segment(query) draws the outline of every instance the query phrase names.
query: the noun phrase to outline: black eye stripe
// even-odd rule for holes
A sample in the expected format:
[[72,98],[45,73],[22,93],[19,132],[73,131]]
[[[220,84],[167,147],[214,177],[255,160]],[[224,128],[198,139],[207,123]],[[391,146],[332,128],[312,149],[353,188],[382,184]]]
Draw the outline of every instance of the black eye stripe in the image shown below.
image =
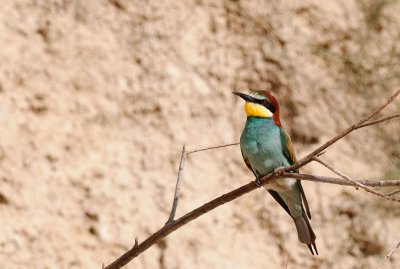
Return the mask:
[[271,111],[271,113],[275,113],[276,109],[274,105],[266,100],[267,99],[262,99],[264,100],[259,100],[258,103],[262,105],[267,108],[267,109]]
[[263,105],[273,113],[275,113],[275,109],[276,110],[274,105],[273,104],[268,102],[266,105]]

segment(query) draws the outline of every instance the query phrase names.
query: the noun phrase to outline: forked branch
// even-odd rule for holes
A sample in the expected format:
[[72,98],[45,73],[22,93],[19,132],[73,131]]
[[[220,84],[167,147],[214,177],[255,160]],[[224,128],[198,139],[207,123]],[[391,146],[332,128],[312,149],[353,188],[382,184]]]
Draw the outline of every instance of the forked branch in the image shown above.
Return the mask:
[[399,114],[398,114],[374,121],[368,121],[375,116],[391,103],[400,93],[400,88],[385,102],[374,111],[367,117],[359,121],[358,123],[354,124],[331,139],[297,162],[296,164],[286,168],[285,171],[293,171],[299,168],[312,161],[313,157],[317,156],[326,149],[336,142],[349,134],[355,130],[376,124],[390,120],[399,117]]
[[[228,146],[237,145],[238,143],[231,144],[187,151],[183,148],[182,154],[173,204],[170,216],[165,226],[153,234],[140,244],[137,241],[133,247],[113,262],[104,268],[107,269],[116,269],[122,267],[162,239],[189,222],[210,211],[260,187],[253,181],[221,196],[197,208],[176,220],[174,218],[179,197],[180,182],[182,178],[184,164],[186,156],[191,153]],[[277,170],[265,176],[258,181],[262,184],[284,177],[290,177],[302,180],[352,186],[358,186],[368,190],[372,187],[400,186],[400,179],[387,181],[383,180],[371,181],[373,180],[357,180],[351,179],[340,172],[336,173],[342,178],[325,177],[305,174],[294,173],[290,172],[302,167],[313,160],[319,160],[318,157],[329,147],[336,142],[355,130],[397,118],[400,114],[398,114],[373,121],[369,121],[380,112],[400,94],[400,90],[398,90],[390,98],[368,116],[357,123],[351,126],[319,147],[305,157],[300,160],[294,165]],[[390,197],[392,194],[383,195],[384,198],[398,200]]]
[[386,199],[398,202],[400,202],[400,200],[398,199],[392,198],[388,196],[390,195],[386,195],[377,191],[376,191],[370,187],[365,185],[358,181],[352,179],[338,170],[333,167],[320,159],[317,157],[315,157],[312,159],[321,164],[327,168],[332,171],[339,176],[347,180],[352,183],[358,190],[358,186],[368,192],[383,198],[387,198]]

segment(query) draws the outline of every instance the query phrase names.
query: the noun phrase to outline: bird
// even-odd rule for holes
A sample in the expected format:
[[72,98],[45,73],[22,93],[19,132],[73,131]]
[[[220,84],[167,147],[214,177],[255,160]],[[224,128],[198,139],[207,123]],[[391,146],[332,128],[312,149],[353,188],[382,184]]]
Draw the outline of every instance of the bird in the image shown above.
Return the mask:
[[[246,101],[244,107],[247,118],[246,123],[240,138],[240,145],[242,156],[247,167],[252,171],[256,178],[257,185],[260,185],[260,179],[264,176],[280,168],[289,166],[297,162],[293,145],[289,135],[283,128],[279,116],[280,109],[277,101],[270,91],[262,90],[252,91],[248,94],[237,92],[232,92]],[[280,178],[267,183],[263,186],[290,216],[294,221],[297,231],[299,241],[307,245],[312,255],[318,255],[318,251],[315,243],[316,237],[310,223],[311,215],[305,193],[300,181],[292,178]],[[298,169],[291,172],[298,173]]]

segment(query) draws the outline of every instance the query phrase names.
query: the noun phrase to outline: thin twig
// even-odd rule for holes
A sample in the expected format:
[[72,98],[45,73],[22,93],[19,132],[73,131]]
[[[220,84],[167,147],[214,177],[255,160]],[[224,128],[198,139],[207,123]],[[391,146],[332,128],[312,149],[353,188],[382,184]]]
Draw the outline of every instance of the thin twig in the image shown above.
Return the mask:
[[387,196],[391,196],[396,194],[399,193],[400,193],[400,189],[399,189],[397,190],[396,190],[386,194]]
[[[295,164],[286,168],[285,171],[293,171],[303,166],[311,161],[313,157],[317,155],[336,142],[353,131],[364,127],[371,126],[365,123],[376,115],[392,102],[400,93],[400,88],[386,101],[367,117],[358,122],[359,123],[354,124],[322,145],[306,156],[300,160]],[[383,119],[376,122],[379,123],[385,120],[389,120],[389,118]]]
[[[349,186],[354,186],[354,183],[344,179],[340,178],[321,176],[299,173],[293,173],[283,172],[282,176],[280,177],[287,178],[294,178],[296,179],[309,181],[323,183],[338,185]],[[388,180],[367,180],[357,179],[356,181],[366,186],[373,187],[387,187],[400,186],[400,179]]]
[[360,128],[367,127],[368,126],[377,124],[383,122],[387,121],[400,117],[400,112],[399,114],[391,115],[393,116],[388,116],[378,120],[372,121],[367,122],[362,124],[357,128]]
[[226,144],[217,146],[207,147],[192,150],[188,151],[185,149],[185,145],[183,145],[183,146],[180,163],[179,167],[178,172],[177,180],[174,194],[174,198],[170,215],[166,223],[166,225],[170,224],[174,219],[175,217],[179,199],[180,193],[180,188],[181,182],[183,178],[183,174],[186,158],[189,154],[195,153],[197,152],[215,149],[219,148],[232,146],[240,144],[238,143],[232,143],[230,144]]
[[187,150],[187,155],[198,152],[203,151],[215,149],[220,148],[232,146],[238,145],[239,143],[237,142],[235,143],[233,143],[221,145],[216,146],[208,147],[201,148],[188,151]]
[[177,178],[172,207],[169,218],[168,219],[166,223],[166,225],[172,223],[175,217],[176,212],[178,204],[179,199],[180,189],[181,182],[183,178],[183,174],[185,163],[186,158],[188,153],[187,152],[185,148],[185,145],[183,145],[180,163],[179,165]]
[[320,159],[321,158],[315,157],[314,156],[313,160],[321,164],[336,174],[345,179],[353,183],[357,190],[358,188],[359,187],[364,188],[368,188],[368,187],[352,179],[341,172],[328,164]]
[[360,122],[360,125],[368,121],[375,116],[391,103],[400,93],[400,89],[398,89],[390,98],[377,109],[369,116]]
[[380,197],[390,200],[398,202],[400,202],[400,200],[398,199],[392,198],[386,195],[376,191],[373,189],[357,181],[352,179],[338,170],[333,167],[320,159],[317,157],[315,157],[312,159],[321,164],[341,177],[353,183],[356,188],[359,187],[370,193],[374,194]]
[[381,262],[378,266],[377,269],[381,268],[384,263],[400,248],[400,241],[394,248],[389,251],[389,252]]

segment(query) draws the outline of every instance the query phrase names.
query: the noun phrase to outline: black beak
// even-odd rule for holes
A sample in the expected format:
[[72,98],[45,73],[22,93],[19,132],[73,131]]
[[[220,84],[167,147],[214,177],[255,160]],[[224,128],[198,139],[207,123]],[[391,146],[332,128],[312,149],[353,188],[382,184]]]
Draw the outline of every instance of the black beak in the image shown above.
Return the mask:
[[242,93],[238,92],[231,92],[234,94],[240,97],[246,101],[249,102],[256,102],[256,98],[255,100],[252,96]]

